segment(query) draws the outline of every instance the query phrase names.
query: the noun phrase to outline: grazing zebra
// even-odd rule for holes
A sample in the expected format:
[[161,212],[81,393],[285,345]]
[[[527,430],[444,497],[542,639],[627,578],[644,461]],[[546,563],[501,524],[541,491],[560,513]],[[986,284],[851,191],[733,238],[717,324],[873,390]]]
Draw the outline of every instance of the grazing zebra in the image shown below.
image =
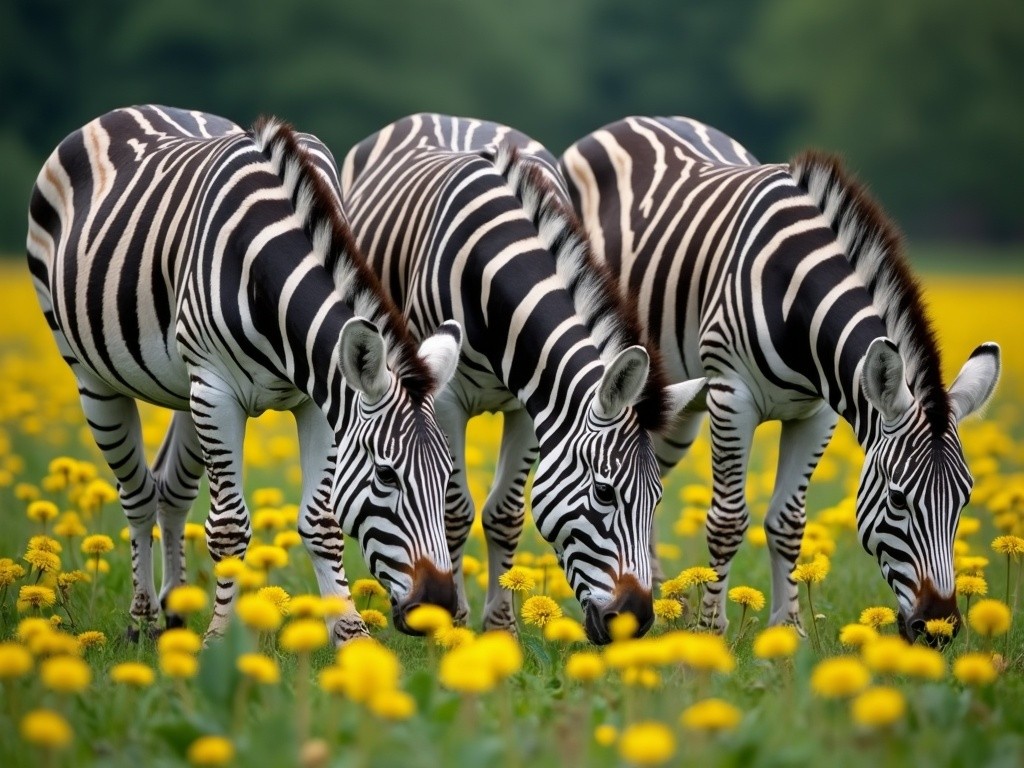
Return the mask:
[[[791,576],[805,525],[805,495],[808,483],[841,414],[853,427],[866,453],[857,500],[858,533],[863,547],[876,558],[900,605],[900,632],[910,640],[921,634],[928,619],[950,617],[959,625],[953,582],[952,547],[960,513],[973,487],[956,426],[993,393],[1000,369],[999,347],[990,343],[977,347],[948,391],[942,384],[938,348],[894,225],[835,157],[805,151],[789,165],[760,165],[738,142],[692,119],[633,117],[608,125],[573,144],[562,157],[563,169],[595,250],[636,300],[647,339],[660,347],[671,380],[707,375],[713,458],[713,501],[706,525],[710,557],[720,579],[705,592],[701,621],[723,631],[726,626],[724,599],[730,564],[749,522],[744,492],[747,460],[754,428],[765,420],[782,420],[778,473],[765,524],[772,565],[772,623],[799,623],[798,590]],[[703,415],[694,413],[656,446],[663,470],[671,468],[690,446]]]
[[[516,629],[509,592],[499,588],[498,577],[510,567],[524,521],[524,493],[528,473],[539,455],[531,503],[538,530],[551,543],[584,610],[587,634],[594,643],[608,642],[607,622],[620,612],[633,612],[643,633],[653,621],[650,560],[647,543],[661,488],[649,430],[658,428],[702,389],[703,380],[665,389],[658,359],[637,343],[638,327],[622,303],[608,274],[592,265],[582,229],[549,176],[511,145],[529,145],[529,138],[486,123],[437,115],[415,115],[391,124],[352,148],[342,166],[342,198],[353,232],[387,290],[405,314],[414,335],[447,318],[461,321],[466,336],[459,368],[447,390],[436,398],[438,419],[449,438],[455,465],[448,507],[448,533],[459,594],[459,621],[469,614],[461,574],[462,553],[474,514],[466,478],[465,433],[468,418],[485,411],[503,412],[503,434],[494,484],[481,514],[488,550],[488,591],[483,626]],[[496,141],[505,147],[496,153],[471,151],[478,146],[494,148]]]
[[[452,459],[434,417],[433,395],[447,383],[457,363],[462,332],[456,323],[445,324],[417,348],[404,323],[360,255],[338,211],[336,191],[329,186],[332,159],[315,140],[274,119],[263,119],[249,132],[213,115],[151,105],[110,111],[64,139],[41,169],[31,198],[27,250],[38,298],[62,354],[76,377],[86,421],[116,479],[130,529],[134,591],[129,615],[139,624],[151,624],[170,589],[184,581],[182,530],[204,469],[210,478],[211,508],[205,527],[213,560],[245,554],[252,530],[242,491],[242,448],[246,419],[268,409],[291,410],[297,422],[303,483],[299,528],[323,595],[350,596],[343,566],[343,530],[357,539],[372,572],[388,587],[400,630],[407,610],[424,601],[454,609],[454,586],[444,532],[444,501]],[[145,464],[136,399],[177,410],[151,470]],[[219,577],[210,635],[223,631],[235,592],[233,580]],[[151,528],[157,519],[163,532],[164,575],[159,601],[153,584]],[[338,643],[367,629],[352,608],[333,623],[333,637]]]

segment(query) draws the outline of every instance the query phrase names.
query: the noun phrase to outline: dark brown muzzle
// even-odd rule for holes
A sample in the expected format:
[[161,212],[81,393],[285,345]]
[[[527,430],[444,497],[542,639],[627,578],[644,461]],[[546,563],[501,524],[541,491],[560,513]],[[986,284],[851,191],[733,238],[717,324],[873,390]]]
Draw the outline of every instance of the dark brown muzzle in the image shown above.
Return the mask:
[[406,622],[407,615],[413,610],[421,605],[427,604],[439,606],[454,616],[457,610],[457,596],[452,572],[441,571],[429,560],[422,558],[415,563],[413,574],[413,586],[407,597],[402,602],[393,604],[393,616],[395,627],[405,634],[418,635],[423,633],[410,629]]
[[923,637],[928,645],[941,647],[947,643],[951,638],[941,634],[932,634],[927,631],[927,622],[936,619],[952,622],[954,638],[959,631],[962,621],[954,593],[945,597],[939,595],[931,581],[926,579],[922,584],[918,592],[914,610],[909,618],[900,613],[898,622],[901,635],[909,642],[913,643],[919,637]]
[[637,619],[638,628],[635,637],[641,637],[650,629],[654,621],[653,600],[651,591],[642,587],[633,575],[627,574],[617,580],[612,601],[605,606],[588,605],[585,620],[585,630],[590,641],[598,646],[611,642],[610,623],[622,613],[631,613]]

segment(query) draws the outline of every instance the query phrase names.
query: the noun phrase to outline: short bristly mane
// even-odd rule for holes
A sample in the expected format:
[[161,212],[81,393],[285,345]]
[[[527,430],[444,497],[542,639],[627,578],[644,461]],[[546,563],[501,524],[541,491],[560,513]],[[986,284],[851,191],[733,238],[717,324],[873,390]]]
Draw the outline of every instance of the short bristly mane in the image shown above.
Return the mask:
[[337,196],[317,170],[308,152],[303,148],[293,127],[273,117],[264,116],[257,120],[250,132],[257,147],[269,160],[284,185],[316,255],[333,277],[335,287],[344,302],[355,314],[373,322],[383,335],[388,352],[388,363],[415,402],[420,402],[434,387],[433,377],[419,356],[417,346],[404,320],[365,261],[347,224],[341,214]]
[[939,348],[924,305],[919,284],[913,275],[904,253],[902,236],[865,187],[849,173],[838,156],[815,150],[806,150],[790,162],[792,178],[806,191],[830,223],[847,258],[872,297],[872,301],[890,336],[897,345],[905,361],[906,377],[912,392],[925,411],[935,433],[939,434],[947,430],[951,404],[942,382]]
[[[606,363],[625,348],[642,342],[641,327],[634,307],[623,300],[610,268],[594,259],[583,225],[573,211],[560,200],[558,189],[539,164],[508,144],[500,146],[494,158],[495,166],[518,199],[537,230],[540,240],[556,259],[558,273],[566,285],[576,311],[588,329]],[[635,405],[642,427],[654,431],[664,429],[667,421],[666,379],[659,351],[647,345],[651,361],[649,377],[641,400]]]

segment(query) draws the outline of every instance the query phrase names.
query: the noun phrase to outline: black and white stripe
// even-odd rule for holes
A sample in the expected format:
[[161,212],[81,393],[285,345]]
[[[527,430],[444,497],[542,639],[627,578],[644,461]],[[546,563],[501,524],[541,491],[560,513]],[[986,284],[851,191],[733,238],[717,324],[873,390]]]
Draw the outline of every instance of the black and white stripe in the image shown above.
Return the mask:
[[[641,345],[609,277],[591,265],[586,237],[553,180],[555,164],[551,155],[545,167],[528,156],[543,149],[523,134],[490,123],[438,115],[415,115],[391,124],[350,150],[342,174],[344,209],[361,246],[416,335],[447,318],[461,321],[467,337],[457,375],[437,401],[438,418],[448,436],[456,466],[449,501],[449,542],[457,573],[474,513],[466,479],[465,430],[468,418],[485,411],[503,411],[504,428],[495,481],[482,513],[488,548],[489,584],[484,626],[515,629],[510,593],[498,587],[498,577],[510,567],[524,520],[524,488],[530,468],[539,455],[531,506],[540,533],[551,542],[586,613],[588,635],[597,642],[608,640],[606,621],[619,611],[633,611],[645,630],[652,620],[649,542],[652,515],[662,492],[649,433],[700,391],[702,381],[664,390],[658,362]],[[461,590],[459,619],[469,611]]]
[[[955,423],[982,405],[993,390],[999,373],[999,350],[993,343],[978,347],[948,391],[942,385],[937,347],[917,287],[902,254],[896,229],[858,183],[830,156],[808,151],[788,165],[760,165],[738,142],[692,119],[632,117],[604,127],[573,144],[560,159],[573,199],[600,258],[618,277],[621,289],[636,297],[647,340],[661,349],[670,381],[706,374],[714,460],[713,504],[708,517],[708,548],[721,580],[708,588],[702,609],[703,622],[723,630],[726,625],[724,600],[730,563],[749,522],[744,492],[747,458],[754,428],[764,420],[782,420],[779,470],[765,523],[773,569],[772,623],[799,623],[796,585],[790,576],[804,530],[806,488],[840,414],[852,424],[866,454],[856,508],[861,542],[877,559],[900,604],[902,629],[909,638],[920,632],[926,618],[957,615],[953,588],[952,545],[957,523],[972,486]],[[677,463],[693,441],[702,416],[686,416],[656,448],[665,472]]]
[[[302,135],[275,119],[262,120],[248,133],[215,115],[144,105],[110,112],[65,138],[40,171],[29,208],[28,258],[39,299],[61,352],[76,376],[87,421],[117,480],[131,532],[134,590],[131,615],[138,622],[152,622],[167,592],[183,580],[182,529],[204,467],[210,479],[211,509],[205,526],[213,559],[245,554],[252,532],[242,490],[242,446],[246,419],[267,409],[292,410],[298,427],[304,487],[299,526],[323,595],[349,596],[343,565],[343,530],[357,538],[374,574],[387,585],[398,608],[433,597],[450,609],[453,594],[442,507],[452,464],[434,417],[432,395],[454,372],[461,334],[454,322],[416,347],[401,318],[361,258],[337,209],[333,160],[314,137]],[[178,410],[151,471],[143,454],[136,399]],[[156,519],[163,528],[166,567],[159,602],[153,585],[150,529]],[[222,631],[235,590],[232,581],[220,580],[210,632]],[[366,631],[354,609],[333,625],[337,641]]]

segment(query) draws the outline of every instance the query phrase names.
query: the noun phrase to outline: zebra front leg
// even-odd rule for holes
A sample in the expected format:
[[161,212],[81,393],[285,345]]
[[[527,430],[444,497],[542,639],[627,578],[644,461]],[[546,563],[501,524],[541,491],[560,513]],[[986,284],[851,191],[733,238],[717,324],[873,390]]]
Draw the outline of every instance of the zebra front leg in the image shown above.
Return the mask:
[[830,439],[837,421],[837,415],[827,405],[823,404],[814,414],[803,419],[783,421],[775,486],[764,524],[771,561],[772,579],[772,600],[770,624],[789,624],[801,629],[798,585],[793,581],[791,574],[799,554],[806,521],[805,499],[808,482]]
[[[308,401],[293,410],[298,432],[303,488],[298,525],[299,534],[311,559],[321,596],[342,598],[347,607],[343,615],[327,619],[328,629],[335,644],[339,645],[355,637],[368,636],[368,630],[352,601],[343,562],[344,548],[344,536],[342,528],[333,510],[333,493],[335,481],[336,457],[335,435],[323,413],[313,401]],[[343,516],[349,510],[339,510]]]
[[513,559],[523,528],[525,512],[525,486],[530,471],[537,457],[538,448],[531,417],[524,407],[513,411],[505,412],[500,452],[493,485],[482,511],[482,522],[487,545],[488,561],[488,583],[483,625],[484,629],[503,629],[517,634],[517,625],[511,593],[500,587],[498,581],[500,576],[512,567]]
[[153,464],[153,472],[157,483],[158,495],[157,515],[160,526],[163,557],[163,575],[160,593],[160,604],[164,612],[167,628],[184,626],[184,618],[167,612],[166,602],[169,592],[186,581],[184,530],[188,514],[197,495],[204,468],[202,452],[191,415],[186,412],[174,412],[171,424]]
[[144,456],[141,426],[136,401],[115,392],[92,374],[76,368],[82,408],[94,439],[118,483],[120,503],[128,522],[131,552],[133,595],[129,611],[131,623],[127,630],[128,639],[135,641],[139,638],[141,630],[153,631],[159,608],[152,567],[152,528],[157,516],[157,488]]
[[[203,371],[191,371],[190,407],[210,484],[211,507],[205,526],[208,549],[215,564],[229,556],[244,557],[251,537],[251,525],[242,490],[242,453],[247,415],[227,385]],[[205,636],[207,640],[222,635],[227,627],[236,591],[235,579],[217,578],[213,614]]]
[[700,611],[700,624],[722,634],[728,627],[725,601],[731,562],[742,540],[749,523],[745,489],[749,454],[754,432],[760,420],[752,399],[742,386],[716,379],[709,385],[708,406],[711,422],[713,497],[707,520],[707,539],[711,565],[719,576],[717,581],[706,584]]
[[[661,476],[663,480],[681,460],[689,450],[699,433],[703,421],[704,411],[685,411],[680,415],[670,435],[655,435],[654,440],[655,455],[658,461]],[[664,581],[664,572],[656,552],[657,518],[652,526],[650,548],[652,568],[652,580],[655,587]]]
[[451,384],[435,397],[435,413],[438,425],[446,436],[453,461],[453,472],[446,492],[445,507],[445,523],[447,543],[452,561],[452,569],[458,608],[453,620],[458,626],[465,626],[468,622],[470,612],[463,568],[463,556],[475,513],[472,497],[469,490],[465,450],[466,440],[466,431],[469,415],[459,402]]

